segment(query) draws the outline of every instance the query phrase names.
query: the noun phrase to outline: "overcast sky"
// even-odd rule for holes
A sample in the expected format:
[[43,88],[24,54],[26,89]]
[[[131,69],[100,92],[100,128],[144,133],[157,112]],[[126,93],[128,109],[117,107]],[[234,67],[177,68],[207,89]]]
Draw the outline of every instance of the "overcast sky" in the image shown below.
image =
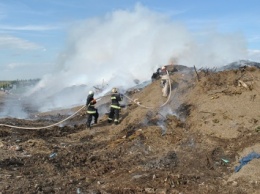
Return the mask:
[[[109,67],[108,62],[113,62],[115,66],[123,62],[126,51],[132,56],[131,63],[140,63],[147,67],[147,63],[154,65],[167,63],[167,58],[178,58],[179,63],[188,64],[195,60],[198,66],[209,63],[209,55],[215,59],[214,65],[238,59],[249,59],[260,62],[260,0],[220,0],[216,1],[206,0],[81,0],[74,1],[70,0],[0,0],[0,80],[7,80],[41,78],[49,74],[55,75],[56,72],[69,70],[75,72],[71,77],[79,73],[84,62],[89,65],[82,69],[87,70],[92,62],[96,67],[95,72],[100,68]],[[200,59],[188,57],[192,55],[201,55]],[[133,36],[142,32],[147,34],[144,36]],[[87,79],[73,81],[80,84]],[[158,33],[163,34],[163,37],[157,38]],[[116,50],[119,50],[118,54],[110,54]],[[126,38],[131,37],[131,42]],[[200,45],[204,44],[203,50]],[[83,57],[84,53],[89,56]],[[130,71],[132,66],[128,65]],[[93,46],[95,51],[91,51]],[[153,60],[149,59],[153,56]]]

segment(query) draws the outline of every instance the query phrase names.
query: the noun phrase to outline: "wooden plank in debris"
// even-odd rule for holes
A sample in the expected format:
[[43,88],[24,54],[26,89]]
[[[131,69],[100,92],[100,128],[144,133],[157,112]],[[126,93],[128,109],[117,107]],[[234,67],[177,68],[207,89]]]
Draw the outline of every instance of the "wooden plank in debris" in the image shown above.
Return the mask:
[[200,81],[200,78],[195,66],[194,64],[194,69],[196,73],[198,81]]

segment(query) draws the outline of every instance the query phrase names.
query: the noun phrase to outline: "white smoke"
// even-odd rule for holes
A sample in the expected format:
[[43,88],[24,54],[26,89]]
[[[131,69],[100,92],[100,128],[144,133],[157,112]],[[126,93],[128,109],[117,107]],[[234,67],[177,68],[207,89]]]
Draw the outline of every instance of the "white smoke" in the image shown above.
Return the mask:
[[28,118],[29,115],[27,114],[25,110],[23,110],[22,106],[21,101],[14,99],[11,97],[4,99],[4,105],[5,106],[1,107],[0,118],[13,117],[21,119]]
[[[27,94],[27,96],[32,96],[38,93],[36,102],[42,106],[42,110],[46,110],[50,108],[65,107],[77,104],[82,104],[85,100],[88,91],[97,85],[108,84],[108,86],[104,92],[108,91],[113,87],[117,87],[125,89],[135,85],[134,79],[138,79],[142,82],[150,79],[153,72],[160,66],[168,64],[173,59],[183,65],[200,67],[204,66],[211,67],[220,66],[239,59],[244,58],[246,51],[245,42],[243,37],[239,35],[225,35],[214,32],[198,38],[186,29],[184,25],[174,21],[166,15],[152,11],[141,5],[137,4],[134,10],[118,10],[101,17],[88,19],[74,24],[69,30],[67,47],[64,52],[60,54],[56,71],[49,75],[44,76],[40,83]],[[85,87],[77,87],[81,85]],[[74,88],[74,90],[67,89]]]

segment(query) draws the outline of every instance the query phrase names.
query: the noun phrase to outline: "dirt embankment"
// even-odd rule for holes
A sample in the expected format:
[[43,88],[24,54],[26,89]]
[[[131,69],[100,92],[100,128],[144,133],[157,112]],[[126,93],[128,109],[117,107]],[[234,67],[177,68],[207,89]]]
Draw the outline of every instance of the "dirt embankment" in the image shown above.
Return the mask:
[[[260,70],[254,67],[243,70],[233,70],[221,72],[213,72],[209,70],[200,71],[198,76],[192,71],[175,72],[171,77],[172,82],[172,94],[166,106],[160,107],[167,99],[162,97],[159,80],[152,83],[140,91],[129,92],[129,97],[141,103],[142,107],[130,101],[125,101],[127,105],[120,113],[120,125],[109,124],[106,122],[107,116],[102,114],[98,124],[89,129],[85,127],[86,116],[84,110],[76,116],[59,126],[35,130],[10,128],[0,125],[0,193],[128,193],[242,193],[248,194],[260,192],[260,159],[254,159],[242,167],[240,171],[235,172],[234,168],[239,165],[239,160],[253,151],[260,154],[260,108]],[[9,124],[26,127],[36,127],[50,125],[63,119],[69,115],[58,113],[46,113],[37,115],[37,120],[1,119],[1,123]]]

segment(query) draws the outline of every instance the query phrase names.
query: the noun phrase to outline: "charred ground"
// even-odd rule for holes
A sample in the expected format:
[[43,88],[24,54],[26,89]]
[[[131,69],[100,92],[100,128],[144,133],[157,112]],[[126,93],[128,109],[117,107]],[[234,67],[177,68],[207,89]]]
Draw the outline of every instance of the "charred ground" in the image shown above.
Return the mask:
[[[260,152],[259,133],[260,129],[260,70],[256,67],[248,67],[244,69],[231,70],[219,72],[209,70],[200,70],[197,75],[192,69],[175,72],[171,75],[172,83],[172,95],[167,105],[161,108],[147,109],[125,99],[126,107],[121,110],[121,120],[119,125],[108,124],[106,121],[107,115],[102,115],[99,123],[90,130],[85,127],[86,115],[84,110],[71,119],[61,125],[45,129],[19,129],[0,126],[0,150],[1,154],[0,161],[0,193],[126,193],[242,193],[258,193],[260,189],[260,163],[259,159],[253,160],[235,174],[234,167],[238,165],[238,161],[252,151]],[[158,107],[167,100],[161,96],[160,80],[156,80],[142,89],[134,90],[127,93],[131,99],[135,99],[143,105]],[[26,120],[9,118],[1,119],[1,123],[18,126],[29,127],[37,127],[50,125],[67,117],[71,110],[64,110],[58,113],[52,112],[40,114],[34,120]],[[104,99],[102,106],[107,106]],[[81,107],[75,107],[74,112]]]

